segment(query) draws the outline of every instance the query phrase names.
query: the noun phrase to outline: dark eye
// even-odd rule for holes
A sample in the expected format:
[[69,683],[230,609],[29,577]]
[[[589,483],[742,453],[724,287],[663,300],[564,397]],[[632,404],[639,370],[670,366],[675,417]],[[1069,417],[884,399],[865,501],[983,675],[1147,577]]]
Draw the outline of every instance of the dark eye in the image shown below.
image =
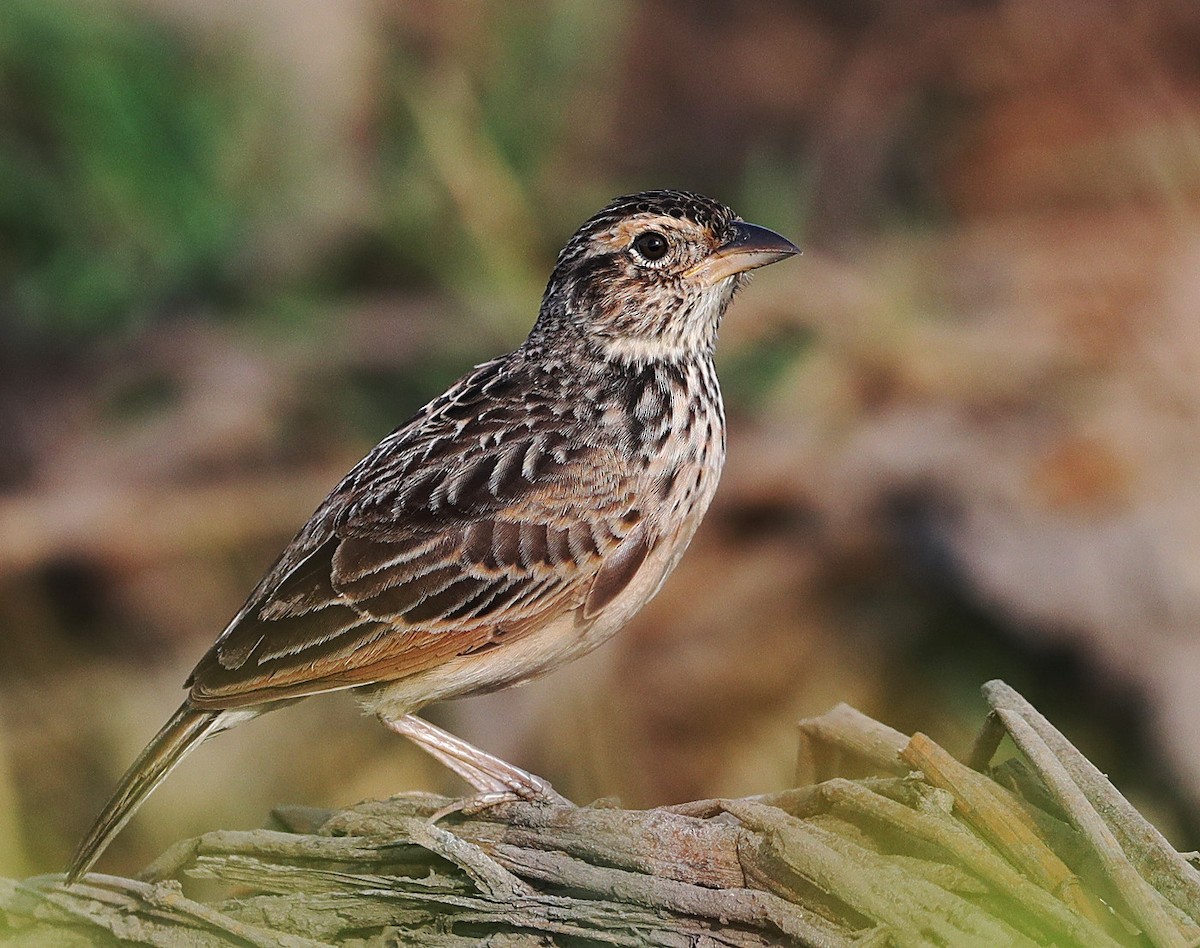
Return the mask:
[[632,247],[640,256],[649,261],[656,261],[662,259],[666,254],[669,248],[668,240],[660,233],[653,231],[648,231],[639,235],[633,242]]

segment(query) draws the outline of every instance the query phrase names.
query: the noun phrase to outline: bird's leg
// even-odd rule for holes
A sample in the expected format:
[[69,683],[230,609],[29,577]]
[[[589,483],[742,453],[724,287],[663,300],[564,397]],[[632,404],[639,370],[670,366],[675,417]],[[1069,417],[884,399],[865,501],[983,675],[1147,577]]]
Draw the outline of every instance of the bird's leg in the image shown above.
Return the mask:
[[380,718],[386,726],[412,741],[476,789],[477,794],[462,803],[445,808],[434,815],[434,820],[456,810],[472,813],[506,802],[539,802],[561,806],[572,806],[571,802],[557,793],[547,781],[486,752],[414,715],[409,714],[397,719]]

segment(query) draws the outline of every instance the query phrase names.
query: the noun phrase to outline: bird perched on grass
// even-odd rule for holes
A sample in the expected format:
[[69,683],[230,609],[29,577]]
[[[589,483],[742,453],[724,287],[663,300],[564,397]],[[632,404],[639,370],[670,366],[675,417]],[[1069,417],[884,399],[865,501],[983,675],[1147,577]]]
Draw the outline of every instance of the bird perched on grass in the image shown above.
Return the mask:
[[311,695],[352,688],[365,709],[449,766],[475,788],[474,806],[515,798],[566,803],[548,783],[425,722],[412,713],[432,701],[487,692],[533,678],[596,647],[618,630],[656,593],[687,547],[715,492],[725,455],[724,414],[712,357],[720,321],[747,271],[795,255],[797,247],[773,231],[741,221],[727,206],[697,194],[662,189],[618,198],[582,225],[559,255],[530,336],[513,352],[476,367],[384,439],[338,484],[277,560],[186,682],[187,698],[128,771],[76,853],[66,878],[73,882],[86,872],[147,796],[187,754],[207,738],[274,708]]

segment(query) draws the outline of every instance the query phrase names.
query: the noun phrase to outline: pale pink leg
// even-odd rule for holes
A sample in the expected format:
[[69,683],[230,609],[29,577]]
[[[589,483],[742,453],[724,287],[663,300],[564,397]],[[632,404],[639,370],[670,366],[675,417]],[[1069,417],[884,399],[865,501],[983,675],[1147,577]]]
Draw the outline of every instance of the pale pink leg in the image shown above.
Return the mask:
[[441,763],[457,774],[478,791],[476,795],[463,803],[439,812],[435,818],[457,809],[474,812],[502,803],[519,801],[538,802],[563,806],[573,805],[553,789],[549,782],[488,753],[410,713],[396,720],[380,718],[387,727],[411,740]]

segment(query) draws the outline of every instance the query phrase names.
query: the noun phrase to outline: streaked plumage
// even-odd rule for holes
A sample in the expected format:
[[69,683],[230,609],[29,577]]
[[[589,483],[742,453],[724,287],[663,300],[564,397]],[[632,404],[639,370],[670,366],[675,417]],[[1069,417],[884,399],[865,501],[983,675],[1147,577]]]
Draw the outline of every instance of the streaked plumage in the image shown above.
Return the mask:
[[84,873],[138,805],[180,759],[207,737],[288,700],[353,687],[365,707],[448,763],[483,792],[542,797],[549,786],[450,737],[405,717],[430,701],[493,690],[538,675],[594,647],[615,632],[656,592],[684,551],[712,498],[725,456],[724,415],[711,355],[721,317],[746,270],[790,256],[796,249],[778,235],[739,221],[727,207],[699,195],[659,190],[618,199],[584,224],[561,252],[529,338],[513,352],[475,368],[381,442],[335,488],[285,550],[188,680],[185,703],[136,762],[75,856],[68,878]]

